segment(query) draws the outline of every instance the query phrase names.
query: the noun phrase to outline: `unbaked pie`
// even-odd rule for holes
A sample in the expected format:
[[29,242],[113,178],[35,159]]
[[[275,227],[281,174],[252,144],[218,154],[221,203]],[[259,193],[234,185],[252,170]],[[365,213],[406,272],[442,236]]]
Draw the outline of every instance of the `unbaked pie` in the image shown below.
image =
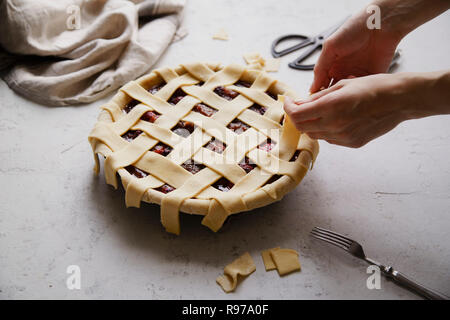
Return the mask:
[[104,155],[104,170],[106,182],[117,188],[117,173],[126,191],[125,198],[127,207],[139,207],[142,201],[161,204],[161,221],[168,232],[180,234],[179,212],[203,215],[202,223],[214,231],[220,228],[229,215],[264,206],[280,199],[300,182],[316,158],[318,151],[318,142],[297,131],[283,110],[283,95],[295,96],[285,85],[268,76],[265,72],[250,69],[234,64],[224,67],[218,64],[192,63],[180,65],[176,68],[161,68],[123,86],[110,102],[105,104],[97,122],[89,137],[96,161],[95,172],[99,172],[98,154]]

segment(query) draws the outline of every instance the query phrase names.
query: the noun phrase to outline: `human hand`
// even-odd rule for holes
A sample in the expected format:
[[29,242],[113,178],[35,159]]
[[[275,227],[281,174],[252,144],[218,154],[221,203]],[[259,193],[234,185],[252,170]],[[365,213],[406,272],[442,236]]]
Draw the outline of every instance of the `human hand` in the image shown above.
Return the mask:
[[378,74],[359,78],[342,80],[332,87],[314,94],[302,101],[295,102],[287,97],[284,107],[286,112],[300,131],[305,132],[313,139],[323,139],[330,143],[349,147],[358,148],[391,130],[404,120],[414,118],[416,110],[422,107],[415,92],[420,92],[415,84],[415,78],[407,74],[390,75],[386,74]]
[[319,91],[322,87],[327,88],[332,78],[336,82],[342,79],[364,76],[379,73],[385,73],[388,69],[402,36],[388,21],[384,21],[381,29],[377,30],[371,30],[367,28],[366,21],[369,16],[364,9],[348,20],[332,35],[325,42],[321,54],[314,68],[314,80],[309,91],[313,93]]

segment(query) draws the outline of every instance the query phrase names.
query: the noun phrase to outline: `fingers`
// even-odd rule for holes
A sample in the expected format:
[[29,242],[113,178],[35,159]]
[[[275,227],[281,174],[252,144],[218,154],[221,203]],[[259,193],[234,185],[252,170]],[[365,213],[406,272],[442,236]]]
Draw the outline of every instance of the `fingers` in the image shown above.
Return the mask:
[[320,131],[318,132],[309,132],[307,133],[309,137],[313,139],[330,140],[337,141],[337,138],[335,133],[333,133],[325,131]]
[[327,88],[331,80],[329,75],[329,71],[331,68],[336,58],[336,56],[333,51],[333,44],[329,40],[324,43],[322,52],[315,66],[314,71],[314,79],[312,84],[310,88],[310,92],[314,93],[318,91],[323,87]]
[[330,107],[329,102],[327,95],[342,88],[343,82],[327,89],[325,89],[314,94],[307,98],[307,99],[295,102],[287,96],[285,102],[284,108],[286,112],[296,124],[302,122],[317,119],[323,116],[326,112],[326,108]]
[[396,127],[400,122],[399,118],[395,116],[388,117],[371,125],[370,125],[365,121],[360,121],[342,131],[338,132],[325,131],[309,132],[307,133],[311,138],[324,140],[331,144],[343,146],[351,148],[359,148],[365,145],[371,141],[383,135]]
[[316,100],[338,89],[342,88],[344,82],[340,82],[342,83],[335,84],[335,85],[325,89],[321,90],[310,95],[308,98],[300,102],[304,103]]
[[310,132],[317,132],[323,130],[323,122],[321,117],[320,119],[304,121],[304,122],[295,123],[296,128],[300,131],[303,132],[309,133]]
[[311,120],[319,118],[323,111],[315,107],[314,103],[308,102],[304,102],[300,101],[296,103],[291,99],[287,97],[285,100],[284,109],[289,116],[293,121],[295,123],[303,122],[304,121]]
[[306,134],[311,138],[318,140],[324,140],[331,144],[343,146],[351,148],[358,148],[362,146],[366,143],[361,139],[350,136],[347,132],[337,133],[326,131],[322,131],[320,132],[310,132]]

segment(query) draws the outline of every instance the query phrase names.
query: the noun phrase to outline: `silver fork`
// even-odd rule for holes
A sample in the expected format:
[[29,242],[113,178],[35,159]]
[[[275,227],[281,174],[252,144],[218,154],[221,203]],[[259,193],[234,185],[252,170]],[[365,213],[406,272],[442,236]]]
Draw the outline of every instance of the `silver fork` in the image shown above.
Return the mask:
[[378,266],[383,273],[385,275],[390,279],[412,291],[428,299],[437,300],[449,300],[449,297],[436,291],[426,287],[407,277],[390,266],[385,266],[367,257],[364,252],[363,247],[357,242],[341,234],[328,230],[319,227],[315,227],[310,234],[313,238],[321,240],[336,246],[348,252],[354,256],[368,262],[369,264]]

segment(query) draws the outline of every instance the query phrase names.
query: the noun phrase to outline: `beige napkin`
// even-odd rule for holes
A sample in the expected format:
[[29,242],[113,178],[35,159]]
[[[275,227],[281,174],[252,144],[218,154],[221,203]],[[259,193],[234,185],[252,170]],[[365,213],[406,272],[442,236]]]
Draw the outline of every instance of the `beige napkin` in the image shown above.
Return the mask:
[[7,62],[13,61],[13,66],[2,76],[10,88],[27,98],[46,105],[68,105],[91,102],[104,96],[148,71],[174,39],[181,20],[181,15],[186,0],[38,0],[0,0],[0,43],[4,51],[0,53]]

